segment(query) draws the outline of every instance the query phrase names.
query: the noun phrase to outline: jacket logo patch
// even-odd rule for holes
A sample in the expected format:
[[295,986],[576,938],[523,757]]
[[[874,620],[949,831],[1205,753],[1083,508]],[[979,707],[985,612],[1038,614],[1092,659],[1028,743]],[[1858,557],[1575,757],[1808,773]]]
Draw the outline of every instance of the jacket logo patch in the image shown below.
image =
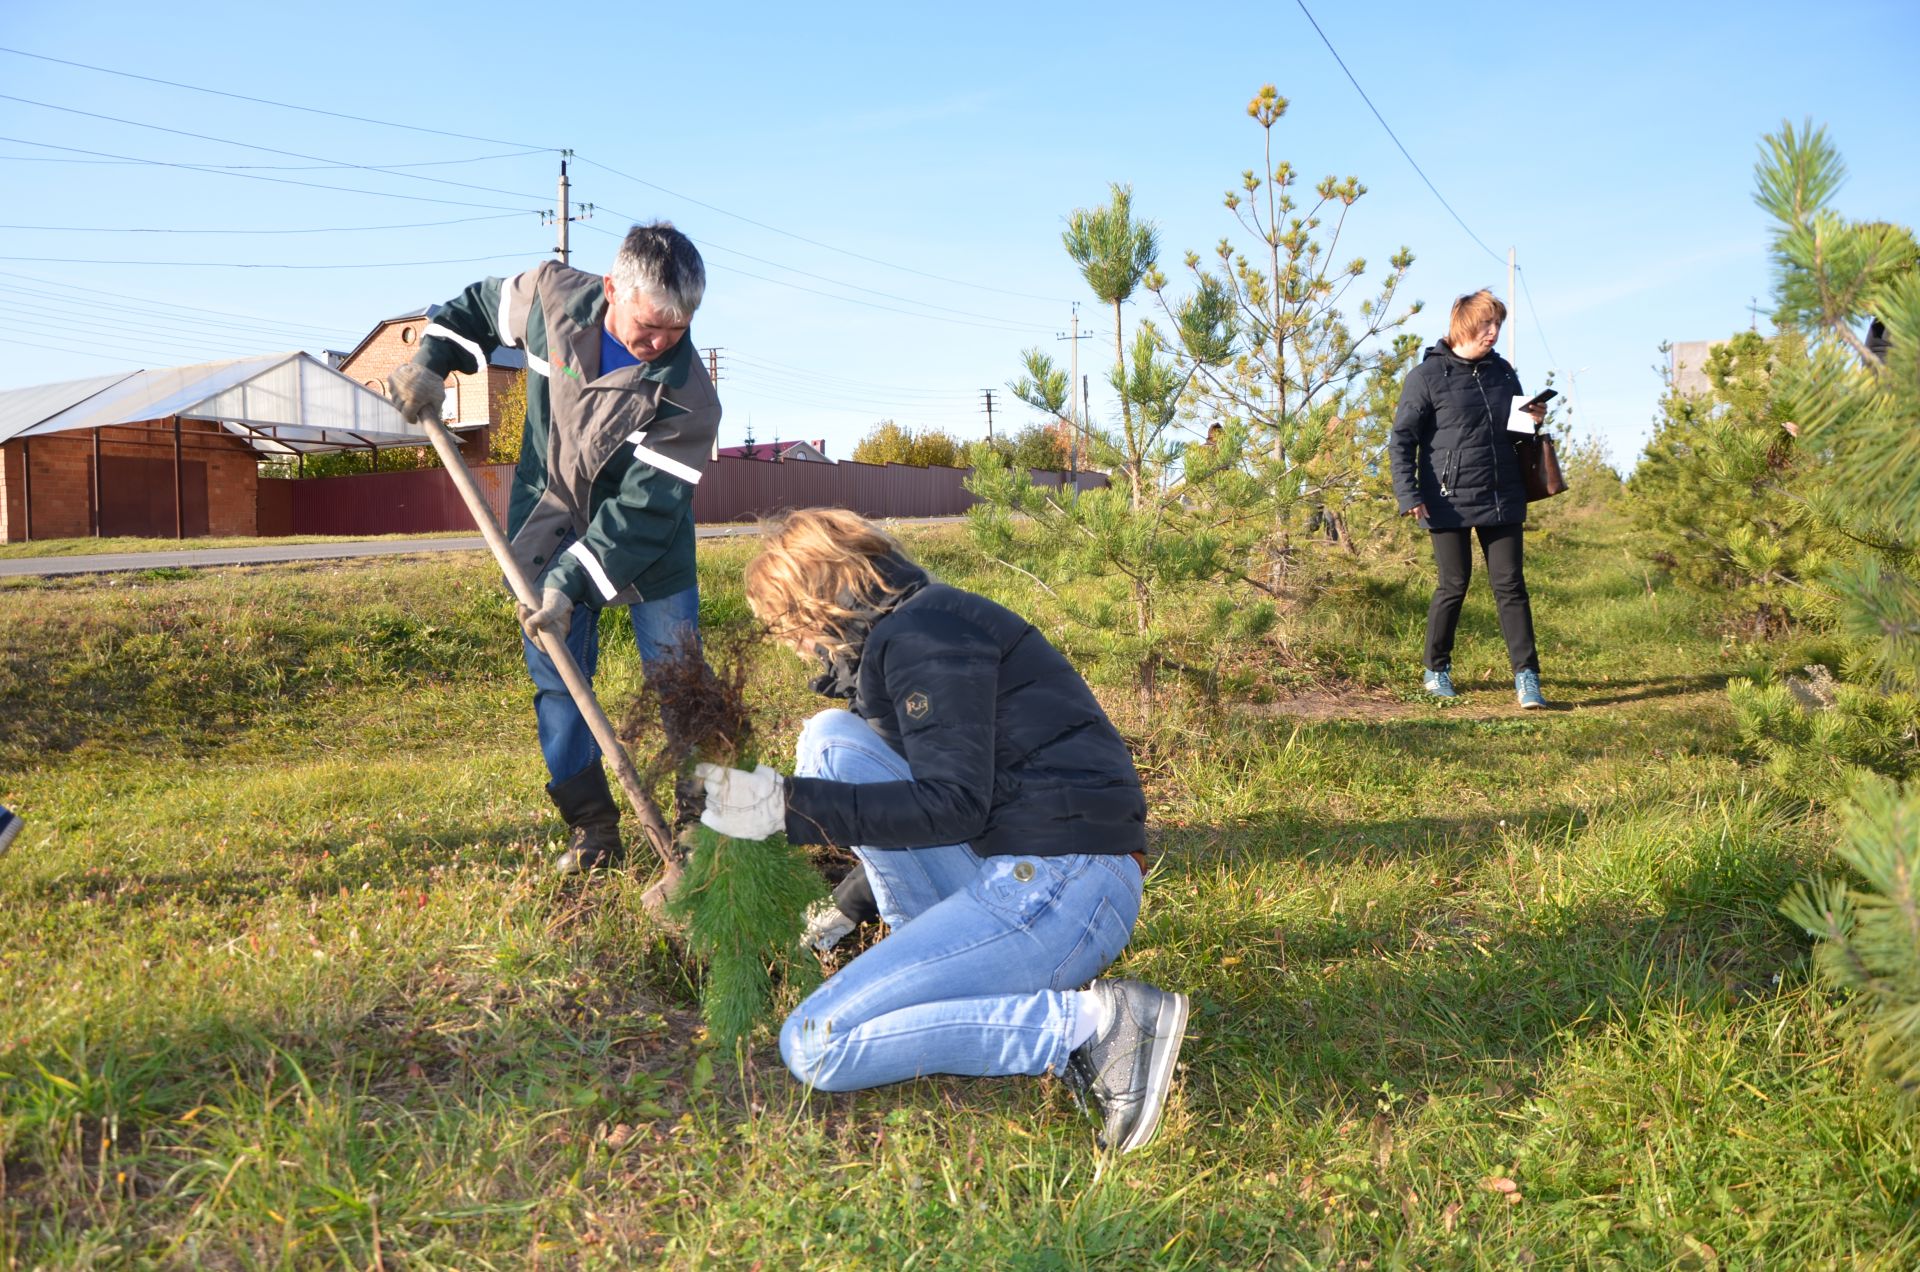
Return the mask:
[[903,703],[903,709],[910,718],[917,720],[924,718],[930,708],[930,702],[926,694],[922,692],[916,691],[907,696]]

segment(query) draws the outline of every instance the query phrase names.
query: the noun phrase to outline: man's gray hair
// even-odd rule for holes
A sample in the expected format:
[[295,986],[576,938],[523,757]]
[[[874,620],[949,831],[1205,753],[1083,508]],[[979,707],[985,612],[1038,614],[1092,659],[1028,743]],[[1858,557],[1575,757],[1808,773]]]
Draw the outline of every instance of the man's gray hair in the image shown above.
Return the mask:
[[687,324],[703,299],[706,278],[703,260],[692,241],[665,220],[631,227],[607,275],[621,295],[640,295],[673,321]]

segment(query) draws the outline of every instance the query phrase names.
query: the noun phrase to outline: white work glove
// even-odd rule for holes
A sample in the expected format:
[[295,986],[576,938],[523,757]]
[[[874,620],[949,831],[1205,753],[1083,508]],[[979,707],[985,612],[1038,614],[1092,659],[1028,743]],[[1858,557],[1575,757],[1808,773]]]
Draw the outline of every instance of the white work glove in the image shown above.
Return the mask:
[[388,379],[387,388],[389,398],[405,419],[416,424],[442,421],[446,393],[444,380],[417,363],[409,362],[397,367]]
[[540,605],[536,608],[521,604],[517,605],[519,621],[528,638],[538,646],[541,632],[545,631],[564,641],[568,632],[575,602],[560,589],[548,588],[542,592]]
[[704,763],[695,764],[694,775],[705,784],[707,800],[700,822],[719,833],[735,839],[760,840],[784,829],[786,822],[786,796],[784,779],[779,772],[763,764],[751,772]]
[[857,927],[855,920],[844,913],[832,899],[828,898],[816,902],[806,911],[804,930],[801,937],[801,945],[824,954],[828,952]]

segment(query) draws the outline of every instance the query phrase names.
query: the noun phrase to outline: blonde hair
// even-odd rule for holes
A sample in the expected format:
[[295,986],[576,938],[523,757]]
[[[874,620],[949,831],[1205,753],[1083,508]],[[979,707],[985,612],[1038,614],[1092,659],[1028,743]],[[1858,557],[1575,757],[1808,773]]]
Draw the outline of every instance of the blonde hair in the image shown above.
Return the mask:
[[1457,348],[1472,341],[1484,323],[1490,320],[1503,326],[1508,316],[1507,307],[1488,289],[1483,288],[1473,293],[1457,298],[1452,307],[1447,342],[1450,347]]
[[814,638],[833,654],[847,647],[842,631],[844,621],[894,592],[875,563],[876,558],[906,555],[898,541],[859,515],[842,509],[812,508],[785,512],[761,521],[762,551],[744,568],[745,595],[754,614],[777,638]]

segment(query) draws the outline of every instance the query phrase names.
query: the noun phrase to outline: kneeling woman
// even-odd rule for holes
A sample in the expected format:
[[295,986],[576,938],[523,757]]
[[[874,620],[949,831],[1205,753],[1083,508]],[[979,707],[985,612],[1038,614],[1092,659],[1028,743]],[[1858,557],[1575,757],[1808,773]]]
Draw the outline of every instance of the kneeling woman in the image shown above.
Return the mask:
[[765,527],[763,551],[745,569],[748,603],[779,640],[825,665],[812,687],[850,705],[812,716],[800,735],[794,777],[702,766],[709,800],[703,820],[723,834],[755,839],[783,828],[792,843],[850,845],[864,864],[890,933],[811,994],[783,1024],[780,1053],[797,1078],[820,1090],[856,1090],[927,1075],[1059,1075],[1100,1105],[1105,1145],[1125,1151],[1145,1145],[1156,1131],[1186,1026],[1188,999],[1135,981],[1095,979],[1127,944],[1141,901],[1145,804],[1131,756],[1084,680],[1032,625],[995,602],[933,581],[890,537],[856,514],[805,509]]

